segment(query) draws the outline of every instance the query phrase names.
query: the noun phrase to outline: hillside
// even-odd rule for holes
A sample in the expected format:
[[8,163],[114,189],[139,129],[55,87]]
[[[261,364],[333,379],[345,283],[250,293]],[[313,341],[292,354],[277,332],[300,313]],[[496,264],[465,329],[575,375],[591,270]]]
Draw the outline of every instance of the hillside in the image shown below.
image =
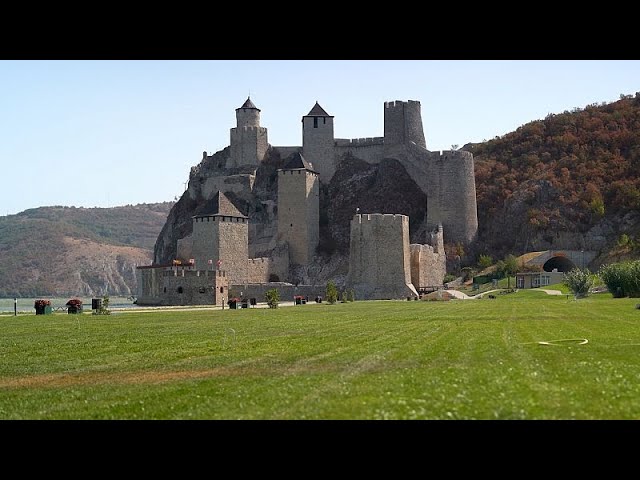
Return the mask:
[[135,266],[150,263],[153,255],[153,247],[173,202],[107,208],[43,207],[26,210],[18,214],[0,217],[0,296],[77,295],[99,295],[107,292],[112,295],[132,295],[135,291]]
[[469,144],[462,148],[474,153],[479,225],[478,241],[472,253],[489,253],[496,259],[509,252],[519,254],[527,251],[554,248],[584,248],[597,250],[604,259],[623,233],[634,239],[640,235],[640,93],[609,104],[596,104],[555,115],[551,114],[544,119],[531,122],[504,136],[479,144]]

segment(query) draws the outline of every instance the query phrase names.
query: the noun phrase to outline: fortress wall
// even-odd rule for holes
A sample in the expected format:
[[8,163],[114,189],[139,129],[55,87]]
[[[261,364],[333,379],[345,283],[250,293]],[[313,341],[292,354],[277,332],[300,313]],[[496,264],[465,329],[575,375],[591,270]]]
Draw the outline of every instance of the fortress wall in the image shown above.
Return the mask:
[[137,289],[136,298],[139,305],[161,305],[162,279],[162,272],[165,267],[158,267],[156,268],[136,268]]
[[271,258],[262,257],[258,258],[248,258],[247,275],[247,283],[266,283],[269,281],[269,277],[271,266]]
[[279,153],[281,158],[284,159],[288,158],[291,155],[295,153],[303,151],[301,146],[276,146],[272,148],[276,149]]
[[415,288],[431,286],[442,285],[446,271],[446,255],[444,253],[435,253],[433,247],[429,245],[410,244],[411,268],[411,281]]
[[164,276],[163,281],[166,292],[161,294],[162,301],[161,305],[215,305],[214,286],[215,272],[197,272],[193,271],[194,275],[182,276],[179,271],[177,276],[170,275]]
[[208,199],[219,190],[224,193],[231,192],[238,194],[248,193],[252,191],[255,180],[255,175],[249,174],[237,174],[239,175],[221,176],[214,176],[206,178],[201,190],[202,196]]
[[237,167],[243,165],[253,165],[257,166],[263,159],[268,147],[267,130],[265,127],[251,126],[243,126],[245,127],[233,128],[230,129],[230,143],[231,155],[230,162],[232,167]]
[[370,137],[372,138],[350,139],[335,139],[335,156],[341,157],[348,153],[352,154],[355,157],[363,160],[369,163],[379,163],[384,156],[384,141],[383,137]]
[[404,215],[395,214],[356,214],[351,221],[349,271],[347,279],[347,288],[354,288],[357,298],[366,299],[391,299],[417,295],[411,282],[408,217]]

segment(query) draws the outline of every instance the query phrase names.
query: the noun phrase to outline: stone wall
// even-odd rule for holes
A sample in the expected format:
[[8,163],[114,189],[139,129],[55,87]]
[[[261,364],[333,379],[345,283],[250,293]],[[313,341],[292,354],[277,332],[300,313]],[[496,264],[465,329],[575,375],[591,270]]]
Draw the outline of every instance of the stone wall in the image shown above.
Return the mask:
[[137,267],[136,272],[137,286],[136,297],[138,305],[161,305],[161,295],[163,288],[163,267]]
[[314,255],[319,239],[319,184],[318,175],[305,169],[278,170],[278,240],[289,244],[289,257],[292,264],[299,265],[309,265]]
[[350,154],[369,163],[375,164],[380,162],[384,156],[384,137],[373,137],[371,138],[347,139],[336,139],[334,148],[335,154],[339,159],[345,155]]
[[218,176],[207,177],[200,189],[200,195],[205,198],[211,198],[211,196],[219,191],[226,193],[231,192],[241,195],[244,194],[249,194],[252,192],[255,180],[255,175],[251,174],[236,174],[238,175]]
[[353,288],[358,299],[394,299],[418,295],[411,281],[408,216],[404,215],[384,214],[356,214],[351,221],[349,271],[346,283],[346,289]]
[[446,271],[446,254],[442,253],[436,253],[431,245],[414,244],[410,244],[411,266],[411,281],[416,289],[423,287],[442,285]]
[[[164,269],[162,278],[163,282],[163,288],[159,295],[160,299],[160,305],[220,305],[222,297],[228,300],[228,280],[222,271],[202,271],[179,267],[175,268]],[[218,291],[222,288],[223,292]]]

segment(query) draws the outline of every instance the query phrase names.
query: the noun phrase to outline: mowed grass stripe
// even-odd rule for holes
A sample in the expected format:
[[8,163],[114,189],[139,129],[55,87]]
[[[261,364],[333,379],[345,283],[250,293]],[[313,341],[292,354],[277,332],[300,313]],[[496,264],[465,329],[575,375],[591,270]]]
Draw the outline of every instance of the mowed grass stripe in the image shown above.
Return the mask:
[[[483,418],[639,418],[640,349],[639,317],[634,300],[599,296],[577,301],[522,291],[492,300],[440,302],[361,302],[264,310],[163,312],[119,314],[108,317],[52,315],[44,319],[33,316],[3,318],[0,323],[0,418]],[[587,345],[540,346],[537,341],[582,337],[590,339]]]

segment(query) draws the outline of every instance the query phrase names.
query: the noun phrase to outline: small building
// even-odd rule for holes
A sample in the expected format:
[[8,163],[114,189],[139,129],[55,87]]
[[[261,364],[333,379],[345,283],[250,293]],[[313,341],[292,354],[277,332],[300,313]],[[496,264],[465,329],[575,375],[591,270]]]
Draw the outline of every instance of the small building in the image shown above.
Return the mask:
[[544,287],[546,286],[563,282],[564,278],[564,272],[558,272],[556,268],[551,272],[524,272],[516,273],[516,288],[521,289]]

